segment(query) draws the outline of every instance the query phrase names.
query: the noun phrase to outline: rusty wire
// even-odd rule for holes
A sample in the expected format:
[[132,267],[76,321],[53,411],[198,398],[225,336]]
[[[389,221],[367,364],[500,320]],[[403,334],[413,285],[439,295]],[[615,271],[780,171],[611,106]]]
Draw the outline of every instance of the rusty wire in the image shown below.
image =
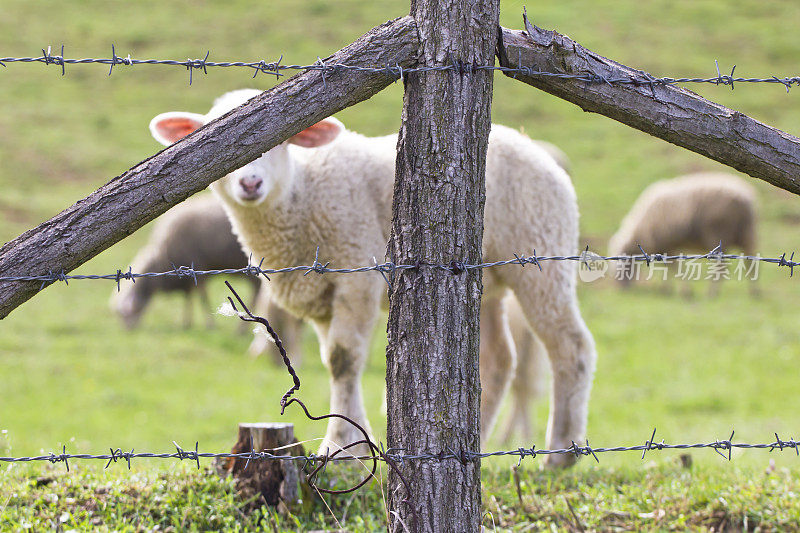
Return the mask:
[[[254,315],[249,309],[230,283],[226,281],[226,285],[244,312],[240,312],[237,308],[233,298],[228,297],[228,301],[241,320],[248,322],[255,322],[263,325],[277,346],[287,371],[293,379],[293,386],[280,398],[281,416],[287,407],[293,403],[298,404],[307,418],[313,421],[320,421],[334,418],[338,418],[345,421],[354,427],[361,434],[363,438],[347,444],[332,453],[326,453],[323,462],[317,465],[307,474],[306,481],[311,488],[321,493],[340,495],[354,492],[376,477],[379,459],[383,460],[398,476],[406,490],[407,498],[401,502],[409,506],[415,521],[415,531],[418,523],[416,510],[410,501],[411,493],[408,484],[396,463],[386,456],[382,450],[373,442],[365,428],[349,417],[335,413],[330,413],[319,416],[312,415],[302,401],[292,395],[300,389],[301,383],[299,377],[293,367],[287,353],[279,336],[271,326],[266,317]],[[372,461],[372,466],[368,470],[368,474],[357,483],[345,489],[327,489],[318,485],[316,479],[319,473],[324,470],[329,461],[334,460],[341,454],[362,445],[366,445],[369,453],[367,460]],[[251,453],[254,451],[251,441]]]

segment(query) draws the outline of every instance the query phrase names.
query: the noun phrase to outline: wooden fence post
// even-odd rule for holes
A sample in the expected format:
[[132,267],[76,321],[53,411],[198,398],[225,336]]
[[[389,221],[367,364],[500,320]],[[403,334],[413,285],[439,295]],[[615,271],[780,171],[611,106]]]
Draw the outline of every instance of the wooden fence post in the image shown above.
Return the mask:
[[[493,80],[491,71],[472,70],[470,66],[492,64],[497,38],[499,5],[497,0],[482,0],[466,3],[453,0],[412,0],[411,14],[416,21],[420,38],[419,63],[426,66],[455,65],[454,70],[418,72],[407,76],[402,125],[399,139],[389,255],[398,264],[454,264],[452,271],[422,267],[398,272],[390,291],[387,360],[388,419],[388,447],[412,454],[416,452],[476,452],[480,451],[479,418],[480,389],[478,363],[481,270],[463,271],[455,261],[475,263],[481,261],[485,160],[488,141]],[[480,461],[402,461],[389,477],[389,531],[478,531],[481,522]]]

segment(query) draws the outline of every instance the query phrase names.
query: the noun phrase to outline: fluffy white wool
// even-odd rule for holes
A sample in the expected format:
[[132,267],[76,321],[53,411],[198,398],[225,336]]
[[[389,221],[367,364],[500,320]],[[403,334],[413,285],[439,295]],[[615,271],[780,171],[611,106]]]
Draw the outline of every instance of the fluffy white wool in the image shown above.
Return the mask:
[[[223,203],[241,243],[272,268],[311,263],[317,244],[321,258],[339,267],[360,266],[384,255],[389,233],[397,135],[370,138],[345,130],[330,144],[309,150],[283,143],[249,165],[211,185]],[[482,436],[487,437],[514,370],[516,354],[502,307],[502,298],[509,289],[520,303],[528,323],[548,353],[553,371],[553,399],[547,434],[547,447],[562,448],[584,437],[589,392],[595,364],[595,344],[580,315],[576,295],[576,264],[569,262],[548,263],[543,272],[511,265],[485,271],[481,326]],[[516,250],[552,255],[576,254],[578,233],[578,211],[574,190],[567,174],[546,151],[518,131],[494,124],[490,135],[486,167],[486,195],[483,255],[485,262],[505,259]],[[314,276],[298,273],[275,276],[269,284],[270,297],[287,310],[311,322],[320,340],[322,358],[331,373],[331,411],[345,415],[368,427],[359,381],[367,356],[369,342],[386,288],[381,275]],[[234,195],[239,178],[252,175],[262,176],[266,196],[257,205],[247,205]],[[358,440],[353,426],[333,418],[320,449]],[[259,93],[246,90],[226,94],[216,101],[207,118],[216,117]],[[550,463],[572,462],[570,456],[552,455],[547,458]]]

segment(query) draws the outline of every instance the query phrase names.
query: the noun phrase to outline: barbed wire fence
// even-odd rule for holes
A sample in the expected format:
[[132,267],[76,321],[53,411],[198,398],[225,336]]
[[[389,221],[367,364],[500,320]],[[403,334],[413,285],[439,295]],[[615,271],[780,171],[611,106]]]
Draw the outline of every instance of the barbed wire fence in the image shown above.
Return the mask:
[[[404,461],[453,461],[466,462],[495,457],[516,457],[521,461],[526,458],[534,459],[540,456],[557,455],[591,456],[599,463],[598,454],[625,452],[642,452],[641,459],[650,451],[710,449],[726,459],[732,460],[732,449],[746,450],[793,451],[800,457],[800,442],[793,439],[784,440],[774,433],[775,440],[761,443],[733,442],[734,431],[729,438],[701,443],[668,443],[663,440],[655,441],[655,429],[651,437],[639,445],[603,447],[591,447],[587,440],[585,444],[573,443],[572,447],[556,449],[543,449],[518,447],[513,449],[484,452],[446,450],[436,453],[426,453],[406,454],[389,449],[383,452],[384,458],[377,458],[383,461],[390,460],[400,463]],[[48,462],[54,464],[63,463],[68,471],[70,460],[93,460],[106,461],[105,469],[119,462],[131,467],[131,461],[137,459],[174,459],[193,462],[200,468],[200,459],[237,458],[255,461],[291,461],[313,464],[373,460],[371,455],[344,455],[332,457],[326,454],[283,455],[266,451],[253,450],[241,453],[219,452],[201,452],[197,442],[194,449],[185,449],[173,441],[176,451],[170,452],[148,452],[124,451],[120,448],[110,448],[108,453],[95,454],[67,453],[66,446],[61,447],[63,452],[32,456],[0,456],[0,462],[10,463]]]
[[[293,395],[301,388],[301,381],[295,370],[279,336],[265,317],[254,315],[231,285],[225,282],[233,297],[227,297],[233,313],[243,321],[261,323],[277,346],[286,369],[294,383],[280,399],[281,416],[292,403],[298,404],[307,418],[316,421],[336,417],[354,426],[364,438],[345,445],[332,452],[328,449],[325,454],[280,454],[275,451],[256,450],[251,437],[250,450],[246,452],[201,452],[197,441],[194,450],[186,450],[174,441],[175,452],[127,452],[119,448],[110,448],[107,454],[69,454],[63,444],[61,453],[18,457],[0,456],[0,463],[24,463],[37,462],[62,463],[69,472],[69,460],[106,460],[105,469],[118,462],[127,464],[129,470],[133,459],[172,459],[194,462],[200,470],[200,459],[246,459],[245,470],[252,461],[281,461],[302,462],[307,484],[318,493],[346,494],[357,490],[376,477],[378,461],[386,464],[400,475],[403,485],[408,485],[396,465],[409,461],[443,462],[456,461],[463,465],[488,458],[501,457],[517,457],[521,466],[523,459],[551,455],[591,456],[599,463],[598,454],[641,451],[641,460],[651,451],[701,449],[711,449],[730,462],[734,449],[780,451],[792,450],[800,457],[800,442],[793,438],[783,441],[776,432],[774,441],[759,443],[745,443],[733,442],[734,430],[728,438],[711,442],[669,444],[662,440],[656,441],[656,428],[644,444],[628,446],[592,447],[587,439],[583,445],[573,441],[571,447],[554,449],[538,449],[534,446],[488,452],[481,452],[464,449],[461,443],[454,443],[446,449],[435,452],[407,453],[403,450],[385,449],[383,444],[376,444],[365,429],[349,417],[335,413],[313,416],[302,401]],[[368,472],[360,481],[347,488],[335,489],[320,486],[317,477],[331,462],[360,462]],[[367,445],[369,455],[348,455],[347,450],[360,445]],[[407,497],[404,503],[410,506],[412,514],[416,514],[413,505],[413,493],[407,489]],[[365,463],[372,461],[371,470]],[[295,445],[288,445],[280,449],[284,450]],[[487,264],[482,267],[499,265]],[[698,257],[710,257],[706,254]]]
[[312,264],[273,268],[265,267],[263,258],[258,264],[251,263],[240,268],[197,270],[193,265],[173,265],[173,269],[159,272],[134,272],[130,266],[127,270],[117,269],[116,273],[102,274],[69,274],[62,270],[49,270],[45,273],[13,276],[0,276],[0,282],[42,281],[41,289],[52,283],[61,281],[68,285],[70,280],[114,280],[119,290],[122,279],[134,281],[142,278],[165,277],[192,278],[196,285],[198,277],[239,274],[264,278],[268,280],[270,275],[302,272],[304,276],[311,273],[322,274],[349,274],[369,272],[379,272],[390,287],[395,273],[399,271],[426,268],[441,270],[457,275],[470,270],[494,268],[510,265],[534,265],[541,272],[545,263],[556,261],[569,261],[587,265],[594,261],[643,263],[649,266],[653,263],[667,264],[682,261],[706,261],[719,263],[736,260],[772,264],[789,269],[789,276],[793,277],[793,271],[800,263],[793,260],[795,254],[786,252],[774,257],[766,257],[759,255],[744,255],[724,253],[720,245],[705,254],[685,254],[649,253],[640,247],[641,253],[632,255],[627,254],[606,256],[594,253],[587,246],[581,254],[565,255],[537,255],[535,250],[529,255],[513,253],[513,258],[498,261],[473,264],[457,260],[442,264],[419,261],[404,264],[387,261],[379,263],[373,257],[373,264],[346,268],[331,267],[331,262],[320,262],[319,257],[319,247],[316,248],[315,258]]
[[[800,440],[783,440],[775,433],[775,440],[759,443],[733,442],[734,432],[726,439],[700,443],[670,443],[655,440],[656,431],[643,444],[628,446],[594,447],[573,442],[571,447],[556,449],[519,448],[486,452],[463,449],[461,443],[453,443],[449,449],[410,454],[400,450],[387,449],[373,442],[366,432],[351,420],[333,413],[314,418],[299,399],[290,397],[300,384],[278,337],[265,318],[253,316],[232,288],[230,289],[246,312],[239,315],[243,320],[263,323],[278,345],[295,385],[280,399],[281,411],[293,403],[298,403],[310,419],[319,419],[334,416],[344,418],[361,430],[364,440],[351,443],[336,451],[323,454],[288,455],[252,449],[245,453],[201,452],[197,441],[193,450],[188,450],[173,442],[176,451],[159,453],[109,448],[109,453],[93,454],[68,453],[64,445],[60,453],[16,457],[0,455],[0,463],[28,463],[35,462],[62,463],[69,472],[69,461],[88,460],[106,461],[105,468],[117,463],[127,464],[130,469],[132,460],[149,459],[169,459],[194,462],[200,469],[200,459],[238,458],[250,461],[301,461],[304,468],[312,467],[306,482],[321,492],[344,493],[358,489],[374,476],[376,462],[381,461],[392,467],[407,461],[458,462],[462,464],[494,457],[515,457],[521,461],[549,455],[590,456],[599,462],[599,454],[629,452],[641,452],[642,459],[651,451],[709,449],[731,461],[733,450],[793,451],[800,457]],[[655,77],[640,71],[638,75],[607,77],[591,72],[573,74],[542,71],[533,67],[506,67],[491,65],[473,65],[454,60],[450,65],[409,67],[390,65],[366,67],[326,61],[320,58],[312,64],[283,64],[283,55],[274,61],[210,61],[210,50],[200,59],[173,60],[167,59],[137,59],[128,54],[120,57],[112,44],[110,58],[67,58],[62,47],[56,55],[49,46],[37,57],[0,57],[0,68],[17,63],[34,63],[59,66],[64,76],[68,65],[98,64],[108,66],[109,77],[116,67],[155,65],[185,68],[191,85],[195,71],[208,74],[208,68],[239,68],[251,71],[253,79],[260,74],[282,77],[286,71],[317,71],[322,73],[322,83],[326,84],[326,76],[349,71],[383,73],[399,82],[408,74],[433,71],[454,71],[464,73],[487,70],[533,77],[552,77],[586,83],[599,83],[612,85],[657,86],[696,83],[728,86],[732,89],[739,83],[780,84],[789,92],[792,87],[800,84],[800,76],[735,77],[735,65],[727,75],[722,73],[716,61],[716,74],[708,77]],[[595,260],[645,263],[696,260],[718,261],[745,260],[788,268],[789,277],[800,263],[793,260],[794,253],[771,257],[728,254],[719,246],[704,254],[679,254],[649,253],[640,248],[641,254],[605,256],[590,253],[588,246],[582,254],[562,255],[513,254],[513,258],[498,261],[473,264],[456,259],[446,264],[434,264],[422,261],[410,263],[379,262],[373,257],[373,264],[346,268],[334,267],[320,260],[318,247],[312,264],[273,268],[265,267],[263,261],[236,269],[198,270],[192,265],[175,266],[172,270],[160,272],[133,272],[131,267],[108,274],[70,274],[63,269],[15,276],[0,276],[0,283],[27,281],[42,282],[41,288],[60,281],[66,284],[72,280],[111,280],[120,286],[121,281],[153,277],[176,277],[196,279],[205,276],[240,274],[263,277],[294,272],[322,274],[344,274],[378,272],[390,287],[397,271],[425,268],[444,270],[456,275],[472,270],[514,265],[532,265],[542,272],[544,264],[554,261],[571,261],[585,264]],[[373,470],[361,482],[347,489],[334,491],[320,487],[315,480],[326,464],[344,461],[373,461]],[[357,456],[344,453],[348,448],[359,444],[366,444],[371,454]]]
[[[174,441],[175,452],[136,452],[133,448],[128,452],[120,448],[109,448],[109,454],[67,453],[65,444],[60,452],[34,456],[0,456],[0,463],[24,463],[47,462],[53,464],[62,463],[69,472],[69,460],[106,460],[105,469],[116,463],[125,463],[130,470],[133,459],[172,459],[194,462],[200,470],[200,459],[246,459],[245,470],[252,461],[281,461],[302,462],[307,484],[318,493],[345,494],[357,490],[376,477],[377,463],[381,461],[399,473],[397,465],[409,461],[443,462],[456,461],[463,465],[488,458],[503,457],[517,457],[521,466],[523,459],[551,455],[591,456],[599,463],[598,454],[640,451],[642,461],[649,451],[711,449],[730,462],[734,449],[748,450],[793,451],[800,457],[800,442],[793,438],[783,441],[776,432],[774,441],[758,443],[733,442],[734,430],[727,439],[701,443],[667,443],[663,440],[656,441],[656,428],[644,444],[627,446],[592,447],[587,438],[584,444],[573,442],[569,448],[539,449],[535,446],[485,452],[464,449],[460,443],[454,443],[446,449],[435,452],[407,453],[403,450],[385,449],[382,443],[376,444],[362,426],[346,416],[334,413],[313,417],[301,400],[293,396],[302,385],[279,336],[265,317],[254,315],[227,280],[226,284],[235,299],[227,297],[234,314],[244,321],[261,323],[275,343],[293,383],[280,400],[281,416],[289,405],[297,403],[307,418],[317,421],[337,417],[351,424],[363,435],[362,439],[323,454],[282,454],[253,448],[252,436],[248,452],[201,452],[197,441],[193,450],[184,448]],[[130,279],[152,276],[190,276],[215,275],[240,273],[258,275],[304,271],[304,275],[311,273],[355,273],[379,271],[390,284],[384,273],[407,268],[421,268],[421,264],[405,265],[376,265],[351,269],[334,269],[318,261],[318,251],[313,265],[271,269],[250,265],[242,269],[229,269],[206,271],[178,268],[169,272],[136,274],[129,271]],[[606,260],[644,262],[695,259],[721,260],[734,258],[760,261],[789,267],[791,276],[794,267],[793,254],[787,261],[784,254],[779,258],[723,254],[719,246],[707,253],[690,256],[685,255],[649,254],[642,250],[642,255],[594,256]],[[331,462],[360,462],[369,473],[357,483],[345,489],[333,489],[320,486],[317,477]],[[433,268],[447,269],[456,275],[468,269],[489,268],[514,264],[535,264],[542,271],[541,261],[587,261],[588,246],[583,254],[576,256],[527,256],[515,254],[515,259],[474,265],[424,265]],[[114,279],[118,285],[122,278],[117,275],[70,277],[87,280]],[[370,455],[355,455],[346,453],[348,449],[363,444],[367,446]],[[407,504],[411,505],[412,494],[409,490]],[[372,460],[372,469],[364,464]],[[0,282],[14,280],[0,278]],[[280,450],[293,447],[289,444]],[[243,310],[239,311],[236,301]]]
[[532,66],[509,67],[490,65],[475,65],[456,60],[447,65],[433,66],[402,67],[398,64],[392,65],[361,66],[326,61],[319,57],[313,64],[283,64],[283,54],[277,60],[233,61],[210,61],[210,50],[201,58],[181,60],[167,59],[136,59],[129,54],[122,56],[118,55],[113,44],[110,58],[65,58],[63,44],[58,54],[52,52],[52,47],[42,48],[42,56],[20,57],[0,57],[0,66],[16,63],[35,63],[60,66],[62,75],[66,75],[66,66],[93,64],[109,66],[108,76],[112,74],[115,67],[128,67],[146,65],[157,65],[183,68],[188,71],[190,86],[196,70],[208,75],[208,68],[243,68],[253,72],[253,79],[260,73],[281,78],[286,71],[320,71],[323,75],[323,85],[327,75],[349,71],[383,73],[401,82],[406,74],[436,71],[456,71],[462,73],[469,73],[477,71],[498,71],[506,74],[565,79],[588,83],[602,83],[612,85],[652,86],[686,84],[708,84],[728,86],[733,90],[736,83],[758,83],[783,85],[788,93],[793,86],[800,86],[800,76],[776,76],[748,77],[734,76],[736,65],[732,67],[729,74],[722,74],[717,59],[715,63],[716,74],[708,77],[656,77],[640,70],[638,75],[607,77],[594,72],[576,73],[548,72]]

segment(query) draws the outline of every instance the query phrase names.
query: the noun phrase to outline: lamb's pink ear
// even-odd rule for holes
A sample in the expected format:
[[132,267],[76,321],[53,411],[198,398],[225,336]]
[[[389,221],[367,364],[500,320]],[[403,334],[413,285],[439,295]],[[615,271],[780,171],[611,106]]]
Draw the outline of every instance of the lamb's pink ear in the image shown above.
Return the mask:
[[194,113],[182,112],[166,112],[158,115],[151,120],[149,127],[151,133],[154,138],[163,145],[168,146],[186,136],[205,124],[206,120],[204,115]]
[[332,117],[329,117],[309,127],[288,139],[288,142],[299,146],[311,148],[325,145],[333,141],[345,128],[342,122]]

